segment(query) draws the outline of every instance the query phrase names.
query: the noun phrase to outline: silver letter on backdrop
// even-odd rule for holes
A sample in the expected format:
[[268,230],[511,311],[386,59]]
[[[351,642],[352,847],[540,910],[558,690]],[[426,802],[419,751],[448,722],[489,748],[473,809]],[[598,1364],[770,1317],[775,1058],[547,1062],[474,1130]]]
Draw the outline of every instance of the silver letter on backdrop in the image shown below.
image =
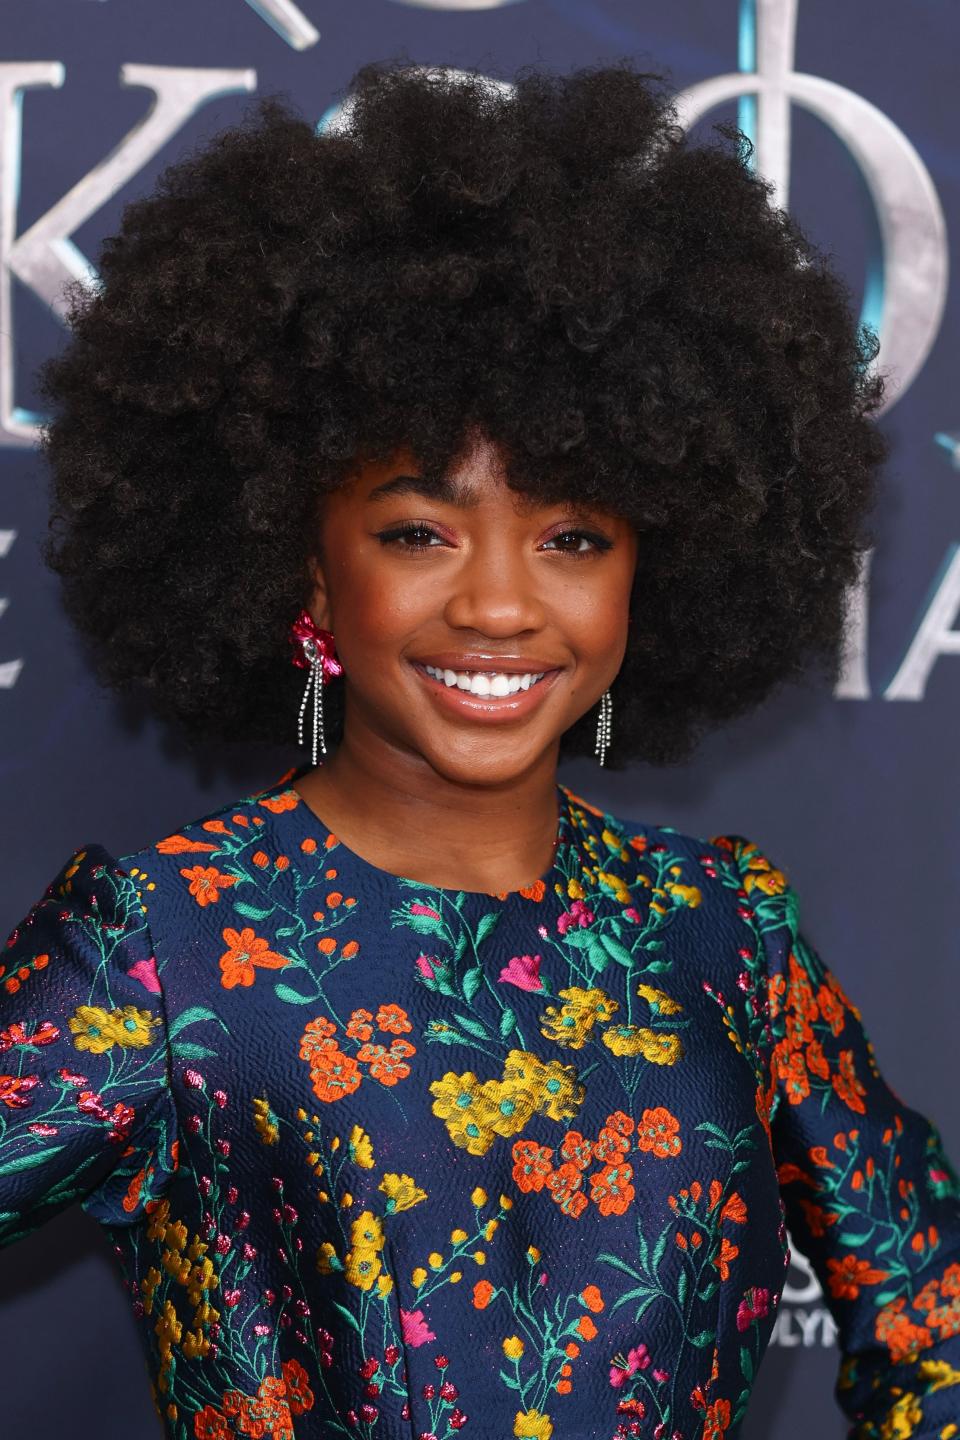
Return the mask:
[[22,137],[21,120],[23,90],[32,86],[62,86],[65,68],[54,62],[0,63],[0,444],[26,447],[35,444],[40,417],[16,406],[14,399],[13,275],[25,284],[57,314],[63,314],[61,293],[67,281],[79,278],[96,285],[97,273],[68,237],[136,174],[201,106],[217,96],[256,88],[256,72],[249,69],[205,69],[132,64],[122,66],[119,81],[126,86],[143,86],[153,91],[153,101],[146,115],[121,140],[101,163],[93,168],[19,238],[16,231]]
[[[775,183],[774,203],[788,209],[790,162],[791,102],[802,105],[832,129],[858,164],[874,204],[882,254],[870,256],[863,318],[879,331],[881,364],[895,379],[895,393],[889,390],[885,409],[903,396],[927,358],[940,327],[945,306],[948,272],[946,223],[936,190],[922,159],[907,137],[882,111],[857,94],[827,79],[793,71],[798,0],[753,0],[745,9],[742,55],[749,63],[744,70],[700,82],[678,95],[678,120],[687,128],[714,106],[741,96],[756,96],[756,163],[759,174]],[[752,121],[742,127],[750,135]]]
[[949,547],[939,572],[931,585],[921,622],[905,656],[885,691],[885,699],[921,700],[934,663],[940,654],[960,654],[960,631],[951,628],[960,611],[960,546],[954,541]]
[[[756,144],[756,170],[775,185],[773,200],[780,208],[788,209],[790,166],[791,103],[800,104],[829,126],[846,147],[862,173],[874,207],[873,221],[879,227],[867,259],[867,274],[861,319],[878,332],[881,349],[877,360],[893,381],[885,396],[884,411],[904,395],[922,367],[936,339],[944,314],[948,277],[948,251],[945,219],[933,181],[913,144],[883,112],[862,97],[830,80],[794,71],[798,0],[745,0],[741,10],[740,71],[700,82],[678,96],[678,121],[688,130],[705,112],[730,99],[741,98],[741,127]],[[834,691],[835,698],[869,698],[866,656],[866,573],[871,556],[868,552],[850,608],[845,669]],[[884,698],[910,698],[909,689],[894,682]]]
[[263,19],[294,49],[303,50],[315,44],[320,39],[320,34],[299,8],[292,0],[247,0],[248,5]]

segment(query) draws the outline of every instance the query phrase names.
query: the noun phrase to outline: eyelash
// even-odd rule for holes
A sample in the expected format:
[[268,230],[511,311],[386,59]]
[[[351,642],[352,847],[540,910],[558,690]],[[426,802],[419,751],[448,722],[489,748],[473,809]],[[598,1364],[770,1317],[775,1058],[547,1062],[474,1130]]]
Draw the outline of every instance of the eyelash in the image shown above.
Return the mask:
[[[570,556],[578,560],[588,559],[593,555],[610,549],[613,542],[597,533],[582,529],[571,528],[554,535],[550,540],[556,540],[570,536],[576,536],[590,540],[594,546],[593,550],[582,551],[568,550],[555,552]],[[377,537],[383,545],[395,544],[406,536],[422,532],[436,537],[438,533],[425,523],[413,523],[378,533]],[[414,553],[438,547],[428,544],[398,545],[401,550],[405,549]]]

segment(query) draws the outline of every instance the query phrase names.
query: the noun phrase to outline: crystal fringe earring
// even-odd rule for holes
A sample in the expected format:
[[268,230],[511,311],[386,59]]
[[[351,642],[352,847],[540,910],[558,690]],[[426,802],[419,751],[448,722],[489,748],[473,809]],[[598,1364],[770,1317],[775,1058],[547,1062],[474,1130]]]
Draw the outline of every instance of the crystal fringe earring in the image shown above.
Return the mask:
[[318,746],[322,754],[327,754],[323,725],[322,689],[326,680],[343,674],[342,665],[335,653],[333,633],[316,625],[305,608],[291,625],[289,638],[294,648],[292,663],[300,668],[310,669],[298,717],[298,744],[303,746],[303,717],[312,684],[314,693],[313,706],[312,766],[317,766]]
[[612,700],[609,688],[602,696],[600,702],[595,748],[595,753],[598,757],[600,766],[604,766],[605,753],[610,741],[612,706]]

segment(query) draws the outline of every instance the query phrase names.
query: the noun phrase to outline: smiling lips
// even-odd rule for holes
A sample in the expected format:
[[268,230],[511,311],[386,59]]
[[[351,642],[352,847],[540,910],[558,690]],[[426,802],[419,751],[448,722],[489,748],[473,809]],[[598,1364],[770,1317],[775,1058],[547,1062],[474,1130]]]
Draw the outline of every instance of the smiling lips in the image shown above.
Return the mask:
[[544,672],[529,671],[521,672],[456,670],[452,668],[442,668],[427,664],[423,667],[427,673],[450,688],[456,687],[473,695],[501,697],[527,690],[542,679]]
[[517,658],[468,662],[468,657],[452,657],[454,664],[434,663],[446,657],[436,657],[432,662],[412,662],[414,667],[430,686],[431,691],[445,707],[474,716],[505,714],[509,716],[524,714],[540,701],[561,670],[540,661]]

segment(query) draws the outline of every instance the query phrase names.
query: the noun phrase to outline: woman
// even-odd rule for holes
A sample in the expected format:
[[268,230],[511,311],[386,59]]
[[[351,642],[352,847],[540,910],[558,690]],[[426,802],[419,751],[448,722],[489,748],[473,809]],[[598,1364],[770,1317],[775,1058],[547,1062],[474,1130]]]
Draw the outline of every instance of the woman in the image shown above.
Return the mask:
[[604,810],[557,781],[558,760],[594,752],[600,764],[677,763],[702,734],[818,664],[835,675],[846,593],[868,540],[863,524],[886,448],[872,421],[882,394],[873,335],[855,330],[841,283],[747,165],[747,142],[690,146],[661,83],[625,62],[559,77],[525,69],[511,90],[389,62],[360,69],[345,125],[320,134],[277,99],[168,170],[103,249],[101,290],[74,294],[71,345],[44,369],[56,521],[47,556],[104,682],[146,685],[159,711],[199,737],[309,738],[311,761],[124,857],[91,842],[72,855],[7,944],[3,1013],[2,1239],[14,1240],[75,1199],[103,1224],[118,1253],[169,1437],[308,1436],[720,1437],[738,1431],[778,1307],[792,1237],[816,1268],[844,1350],[837,1394],[859,1437],[953,1434],[960,1412],[960,1187],[933,1121],[905,1105],[881,1078],[855,1004],[802,934],[788,877],[745,836],[701,838]]

